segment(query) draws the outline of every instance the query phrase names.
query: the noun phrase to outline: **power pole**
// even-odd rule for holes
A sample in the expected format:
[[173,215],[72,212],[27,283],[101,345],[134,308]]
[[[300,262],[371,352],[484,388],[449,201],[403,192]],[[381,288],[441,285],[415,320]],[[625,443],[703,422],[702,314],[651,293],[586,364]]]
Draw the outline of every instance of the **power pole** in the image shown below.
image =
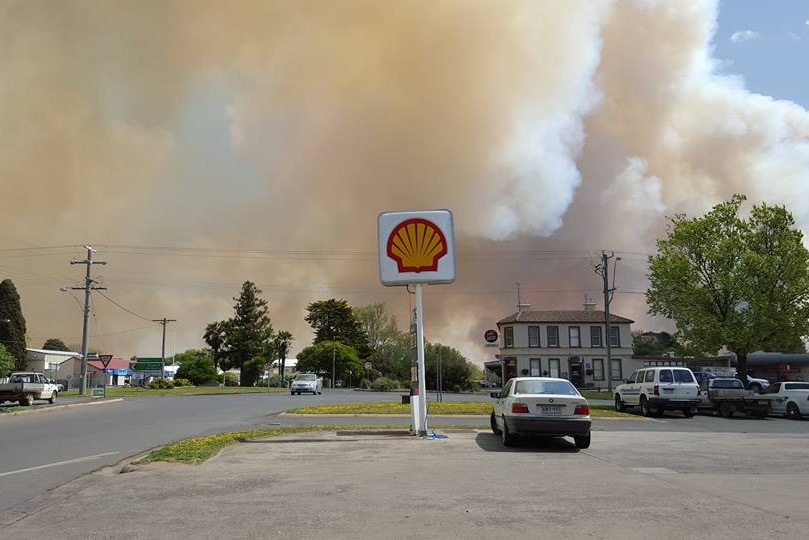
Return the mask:
[[611,337],[610,314],[610,305],[612,298],[612,294],[615,289],[609,287],[609,260],[615,256],[613,251],[609,256],[602,250],[601,263],[595,267],[595,272],[603,277],[603,282],[604,308],[605,316],[606,366],[608,389],[611,393],[613,389],[612,378]]
[[166,329],[166,325],[170,322],[176,322],[176,320],[163,318],[158,320],[152,320],[152,322],[156,322],[162,324],[162,336],[161,359],[161,379],[165,379],[165,345]]
[[84,304],[81,361],[81,376],[79,392],[83,396],[86,392],[87,359],[88,349],[88,326],[90,311],[90,296],[92,290],[106,290],[106,288],[92,286],[96,283],[91,277],[91,267],[95,264],[106,265],[107,263],[103,261],[93,261],[93,254],[98,252],[94,249],[89,245],[85,245],[87,252],[87,258],[82,261],[71,261],[70,264],[86,264],[85,287],[72,287],[73,290],[85,290],[85,302]]

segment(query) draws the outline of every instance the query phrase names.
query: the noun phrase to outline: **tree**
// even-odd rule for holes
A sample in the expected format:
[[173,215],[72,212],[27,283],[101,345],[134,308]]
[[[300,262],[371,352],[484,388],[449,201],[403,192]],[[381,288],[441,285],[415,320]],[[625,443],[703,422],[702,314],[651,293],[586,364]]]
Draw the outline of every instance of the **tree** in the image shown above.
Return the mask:
[[640,356],[661,356],[666,353],[672,352],[676,353],[681,347],[669,332],[643,332],[637,331],[632,333],[632,340],[633,354]]
[[308,314],[305,318],[315,332],[315,344],[327,341],[337,341],[348,345],[354,348],[361,358],[367,358],[371,352],[368,346],[368,337],[360,325],[347,301],[334,299],[312,302],[307,307]]
[[743,377],[747,370],[747,355],[757,350],[782,350],[794,347],[797,341],[809,333],[809,252],[803,245],[801,232],[795,228],[794,217],[783,207],[764,204],[753,207],[748,218],[739,217],[739,211],[745,196],[735,195],[731,200],[717,205],[707,214],[698,218],[689,218],[680,213],[670,220],[667,237],[657,242],[657,254],[649,258],[650,286],[646,294],[650,313],[666,316],[676,322],[678,341],[704,354],[716,354],[723,346],[735,353],[738,361],[737,373]]
[[[255,364],[254,358],[265,355],[267,348],[272,346],[273,331],[268,313],[267,302],[260,297],[262,292],[253,282],[245,281],[239,296],[234,298],[234,317],[228,321],[224,328],[224,343],[227,347],[224,360],[222,364],[229,369],[235,367],[242,370],[241,384],[245,386],[252,386],[257,379],[258,371],[253,364]],[[248,369],[243,371],[244,365],[248,363]]]
[[285,371],[285,361],[290,347],[293,340],[293,337],[291,333],[287,331],[279,331],[275,336],[273,340],[273,346],[276,354],[276,358],[279,363],[280,369],[279,385],[283,383]]
[[228,332],[228,327],[229,321],[215,321],[207,325],[203,338],[210,348],[212,352],[212,357],[215,368],[218,368],[225,348],[225,339]]
[[25,369],[27,365],[26,358],[26,322],[21,309],[20,297],[12,280],[7,279],[0,282],[0,344],[4,345],[15,361],[15,368],[19,370]]
[[355,374],[361,373],[364,369],[362,361],[354,348],[338,342],[324,341],[305,348],[297,355],[298,361],[297,368],[299,372],[313,372],[331,378],[332,370],[332,363],[334,358],[335,374],[335,380],[344,381],[349,378],[350,373]]
[[43,350],[64,351],[70,351],[66,344],[59,338],[51,338],[46,340],[42,347]]
[[368,358],[375,368],[384,376],[406,383],[411,380],[411,363],[414,351],[411,347],[411,339],[409,334],[404,332],[398,332],[393,338],[388,340],[377,348]]
[[0,377],[8,376],[9,373],[14,370],[15,366],[15,359],[7,349],[0,343]]
[[371,351],[371,353],[386,345],[397,338],[399,333],[397,326],[395,317],[387,313],[384,303],[377,303],[369,305],[357,307],[352,310],[355,318],[368,339],[367,344]]
[[210,381],[217,381],[217,371],[212,358],[203,351],[191,349],[179,354],[175,355],[175,359],[179,366],[175,377],[187,379],[194,385],[200,385]]
[[426,388],[437,389],[439,360],[441,369],[441,389],[454,391],[467,388],[473,372],[471,364],[467,360],[459,351],[442,344],[434,344],[428,342],[425,347],[425,382]]

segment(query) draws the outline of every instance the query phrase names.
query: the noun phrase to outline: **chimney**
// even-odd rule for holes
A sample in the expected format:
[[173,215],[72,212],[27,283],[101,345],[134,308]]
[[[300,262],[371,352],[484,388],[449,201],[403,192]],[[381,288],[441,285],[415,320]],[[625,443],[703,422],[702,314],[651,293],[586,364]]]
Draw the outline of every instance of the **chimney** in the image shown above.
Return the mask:
[[584,308],[585,311],[594,311],[595,309],[596,303],[585,295]]

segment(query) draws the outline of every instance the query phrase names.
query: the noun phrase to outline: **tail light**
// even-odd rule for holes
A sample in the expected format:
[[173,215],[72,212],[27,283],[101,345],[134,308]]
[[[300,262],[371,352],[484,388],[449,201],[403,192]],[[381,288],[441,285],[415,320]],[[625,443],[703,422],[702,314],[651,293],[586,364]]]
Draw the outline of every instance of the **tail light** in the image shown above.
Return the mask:
[[512,403],[511,412],[514,413],[529,413],[529,409],[527,404],[523,403]]
[[654,385],[653,390],[653,394],[657,396],[659,395],[659,385]]
[[577,405],[574,411],[574,415],[588,415],[590,414],[590,410],[589,405],[585,404],[583,405]]

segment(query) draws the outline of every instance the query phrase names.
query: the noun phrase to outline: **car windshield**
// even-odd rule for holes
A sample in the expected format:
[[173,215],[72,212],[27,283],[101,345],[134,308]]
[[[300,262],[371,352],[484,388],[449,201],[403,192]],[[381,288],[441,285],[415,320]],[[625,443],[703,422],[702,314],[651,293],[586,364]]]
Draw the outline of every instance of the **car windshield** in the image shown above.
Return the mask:
[[315,381],[316,379],[316,375],[312,374],[304,374],[296,377],[297,382],[298,381]]
[[738,389],[744,388],[741,381],[737,379],[714,379],[712,383],[713,388]]
[[514,395],[525,394],[544,394],[567,395],[579,395],[578,392],[572,384],[566,381],[553,381],[531,380],[517,381],[514,390]]

